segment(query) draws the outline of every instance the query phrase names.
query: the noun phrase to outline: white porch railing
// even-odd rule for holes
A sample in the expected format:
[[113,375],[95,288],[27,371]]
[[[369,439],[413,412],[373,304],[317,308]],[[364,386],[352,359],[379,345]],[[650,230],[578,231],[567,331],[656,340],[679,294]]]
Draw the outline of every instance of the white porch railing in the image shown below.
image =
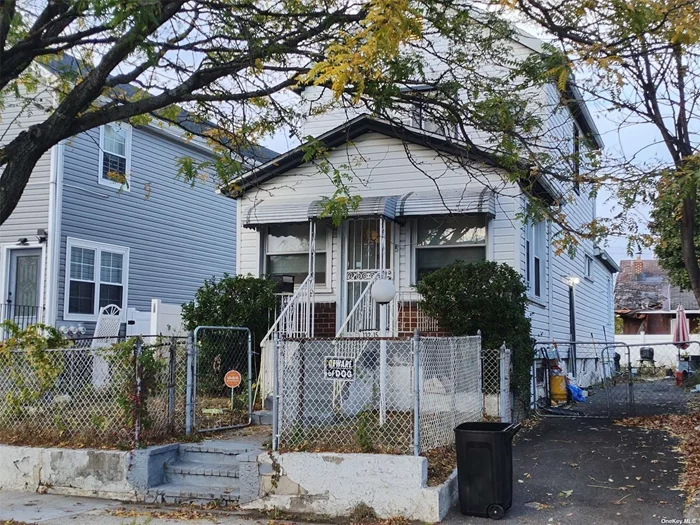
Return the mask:
[[394,331],[393,335],[397,336],[401,333],[412,333],[417,328],[420,333],[433,333],[439,331],[439,324],[437,320],[427,315],[419,305],[422,298],[420,294],[414,290],[397,293],[393,304],[392,321],[391,326]]
[[272,393],[273,379],[272,372],[273,368],[272,361],[274,352],[273,343],[273,337],[275,333],[287,338],[311,337],[313,333],[314,295],[314,276],[311,272],[294,294],[282,298],[281,311],[271,327],[260,342],[261,352],[261,361],[259,377],[259,390],[263,400]]
[[363,291],[358,298],[353,307],[336,333],[336,337],[347,337],[351,336],[358,337],[363,336],[372,337],[376,337],[378,333],[378,310],[379,306],[373,298],[371,294],[371,290],[374,283],[380,278],[381,272],[377,271],[369,281]]

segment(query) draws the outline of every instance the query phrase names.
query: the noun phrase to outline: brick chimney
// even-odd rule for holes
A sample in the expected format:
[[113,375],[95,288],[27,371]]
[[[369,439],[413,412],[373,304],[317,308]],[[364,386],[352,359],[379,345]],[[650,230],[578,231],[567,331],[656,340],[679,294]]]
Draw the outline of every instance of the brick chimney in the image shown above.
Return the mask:
[[641,258],[641,254],[638,254],[637,259],[634,261],[633,266],[634,273],[635,277],[635,279],[639,279],[640,277],[643,273],[643,262]]

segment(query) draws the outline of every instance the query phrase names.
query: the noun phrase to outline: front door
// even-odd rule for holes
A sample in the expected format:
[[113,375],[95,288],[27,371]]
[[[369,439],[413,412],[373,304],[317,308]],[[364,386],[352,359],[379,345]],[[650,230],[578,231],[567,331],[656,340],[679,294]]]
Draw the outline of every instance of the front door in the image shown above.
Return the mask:
[[386,277],[391,279],[392,254],[391,245],[391,222],[381,218],[369,218],[367,219],[355,219],[347,221],[345,258],[346,262],[344,285],[343,319],[349,313],[372,279],[381,270],[387,270]]
[[39,312],[41,285],[41,249],[13,249],[9,251],[9,272],[7,284],[7,295],[4,301],[6,305],[4,315],[5,319],[11,320],[21,327],[25,327],[40,320]]

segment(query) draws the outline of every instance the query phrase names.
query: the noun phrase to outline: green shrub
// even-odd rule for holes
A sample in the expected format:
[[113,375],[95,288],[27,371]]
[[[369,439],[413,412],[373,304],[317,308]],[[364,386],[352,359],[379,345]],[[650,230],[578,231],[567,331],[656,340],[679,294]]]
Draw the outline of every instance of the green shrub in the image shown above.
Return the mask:
[[195,294],[195,300],[182,306],[182,314],[186,329],[193,330],[198,326],[232,326],[247,327],[253,332],[254,340],[262,338],[269,328],[268,324],[269,314],[275,304],[275,283],[267,279],[248,276],[232,276],[225,274],[220,280],[213,278],[205,281]]
[[511,376],[511,388],[515,394],[528,394],[530,385],[530,372],[534,356],[531,334],[531,322],[526,313],[527,303],[526,286],[521,276],[509,265],[488,261],[472,263],[458,262],[426,275],[416,287],[423,298],[421,306],[428,315],[439,319],[441,329],[457,336],[474,335],[481,329],[482,348],[494,349],[501,347],[505,343],[512,351],[513,372]]

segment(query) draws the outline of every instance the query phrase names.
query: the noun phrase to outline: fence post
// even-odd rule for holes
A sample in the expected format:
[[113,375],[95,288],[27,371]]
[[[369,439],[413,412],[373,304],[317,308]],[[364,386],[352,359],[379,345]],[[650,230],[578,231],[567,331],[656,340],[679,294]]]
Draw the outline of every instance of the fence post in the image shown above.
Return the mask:
[[420,365],[420,335],[417,327],[414,331],[413,344],[413,422],[414,426],[413,435],[413,454],[416,456],[420,455],[420,378],[421,374]]
[[175,338],[171,336],[169,348],[169,373],[168,396],[168,427],[170,432],[173,432],[175,424],[174,420],[175,412],[175,395],[176,373],[176,347]]
[[450,353],[451,361],[451,383],[452,397],[451,401],[452,423],[452,429],[456,428],[457,424],[456,416],[457,408],[456,404],[457,382],[457,364],[455,346],[455,341],[453,338],[449,338]]
[[628,414],[633,417],[636,416],[636,411],[634,395],[633,374],[631,358],[631,350],[629,346],[627,346],[628,374]]
[[142,382],[140,362],[140,357],[142,350],[142,341],[141,337],[137,337],[135,342],[134,351],[134,355],[136,387],[134,410],[134,439],[136,448],[139,448],[141,437],[141,421],[142,401],[141,396],[142,386]]
[[480,408],[479,412],[481,415],[482,420],[485,415],[484,395],[483,386],[483,377],[485,372],[485,368],[483,360],[482,352],[481,335],[481,330],[479,329],[476,336],[477,338],[477,360],[478,374],[477,393],[478,395]]
[[192,431],[192,415],[194,408],[193,396],[194,372],[194,363],[196,359],[196,356],[193,343],[193,333],[189,331],[187,341],[187,368],[186,391],[186,405],[185,409],[186,427],[186,434],[190,435]]
[[272,371],[273,391],[272,424],[272,450],[277,451],[279,446],[278,439],[279,416],[278,412],[279,408],[279,374],[278,370],[279,350],[279,338],[278,333],[275,332],[273,336],[273,356]]
[[253,349],[252,332],[249,330],[247,330],[247,336],[248,354],[247,358],[248,374],[248,423],[252,423],[253,403],[252,391],[253,377],[252,378],[253,360],[252,356],[253,354]]
[[506,423],[510,423],[511,416],[509,406],[510,387],[509,382],[510,376],[509,372],[510,364],[510,350],[506,347],[505,342],[500,349],[500,392],[499,397],[500,405],[499,409],[501,422]]

